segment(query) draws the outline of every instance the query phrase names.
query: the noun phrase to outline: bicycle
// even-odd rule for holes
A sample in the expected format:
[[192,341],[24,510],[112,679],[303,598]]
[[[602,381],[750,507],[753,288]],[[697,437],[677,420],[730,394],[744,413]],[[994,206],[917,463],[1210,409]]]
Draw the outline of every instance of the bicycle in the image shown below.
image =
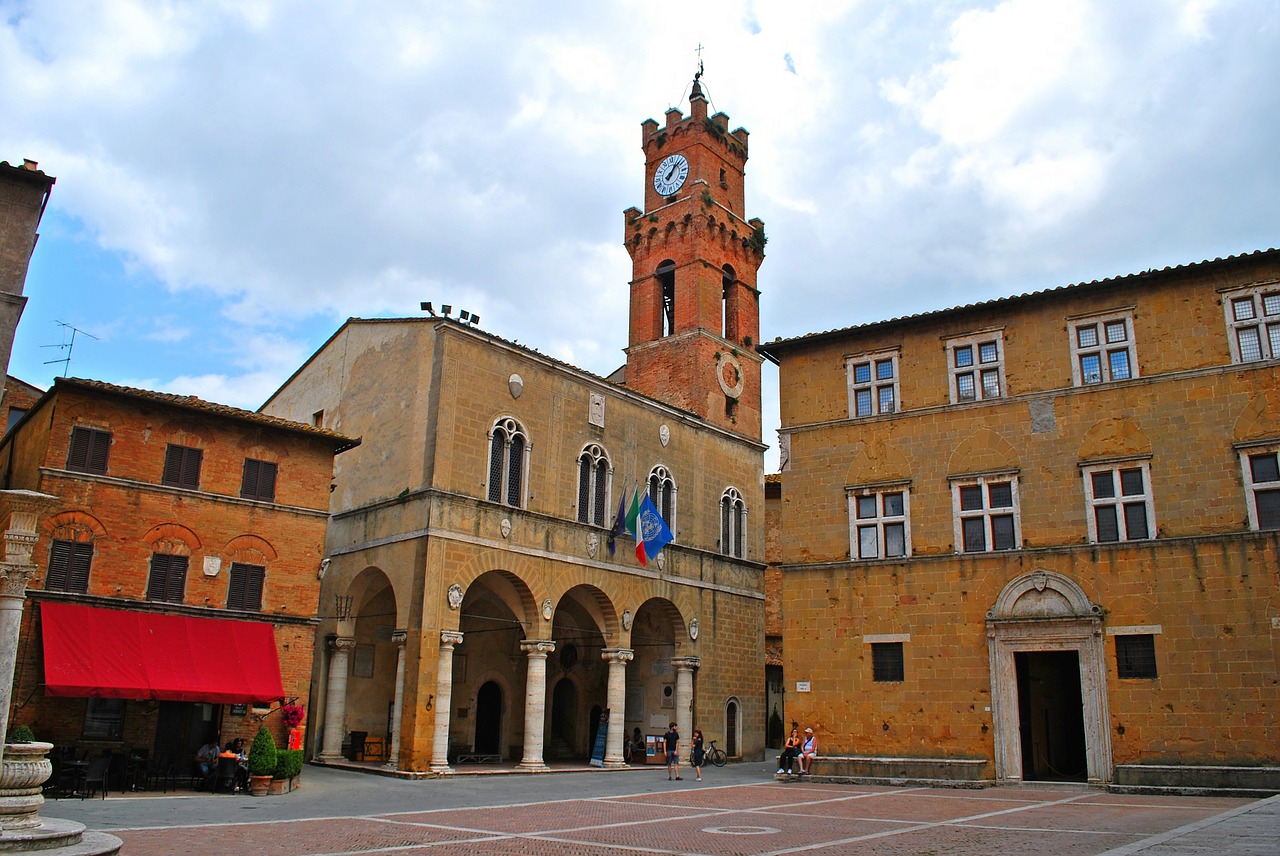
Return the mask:
[[717,767],[724,767],[727,761],[727,757],[724,751],[716,746],[716,741],[712,740],[709,745],[710,747],[706,753],[706,762],[712,764]]

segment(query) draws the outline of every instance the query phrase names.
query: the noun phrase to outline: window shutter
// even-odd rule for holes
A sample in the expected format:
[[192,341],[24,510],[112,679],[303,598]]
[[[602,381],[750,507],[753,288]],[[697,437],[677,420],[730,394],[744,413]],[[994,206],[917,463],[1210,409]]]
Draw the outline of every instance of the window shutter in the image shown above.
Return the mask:
[[72,429],[67,465],[69,470],[84,471],[87,465],[90,438],[88,433],[85,429],[76,427]]
[[166,587],[166,600],[175,603],[180,603],[184,600],[185,580],[188,563],[188,557],[174,555],[170,557],[168,576]]
[[166,449],[166,454],[162,479],[163,484],[175,486],[180,484],[182,468],[182,447],[170,444]]
[[181,481],[181,486],[196,489],[199,485],[201,462],[202,464],[202,450],[193,448],[185,448],[183,457]]
[[94,546],[92,542],[76,542],[71,545],[71,557],[66,590],[83,593],[87,592],[88,580],[93,556]]
[[242,498],[248,498],[253,499],[258,497],[258,485],[260,474],[261,462],[253,459],[245,458],[243,466],[242,485],[240,494]]
[[94,430],[89,432],[90,436],[87,464],[87,468],[91,473],[106,474],[108,456],[112,435],[107,432]]
[[259,481],[258,498],[267,501],[274,501],[275,497],[275,490],[278,468],[278,464],[271,462],[261,462]]
[[248,570],[245,588],[245,603],[244,608],[257,611],[261,609],[265,569],[261,566],[248,566]]
[[227,604],[227,609],[244,609],[245,577],[244,566],[232,563],[229,577],[229,586]]
[[165,554],[153,554],[151,560],[146,599],[160,601],[165,600],[166,586],[170,556]]
[[72,543],[64,540],[54,540],[51,544],[49,566],[45,586],[46,590],[62,591],[66,589],[69,573]]

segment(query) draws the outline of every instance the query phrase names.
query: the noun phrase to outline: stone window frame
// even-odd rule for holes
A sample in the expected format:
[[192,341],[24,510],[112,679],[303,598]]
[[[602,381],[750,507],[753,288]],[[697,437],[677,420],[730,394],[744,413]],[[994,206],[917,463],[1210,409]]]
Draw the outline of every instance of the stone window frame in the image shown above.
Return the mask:
[[[1234,445],[1240,462],[1249,529],[1253,531],[1268,531],[1280,529],[1280,438]],[[1257,470],[1253,462],[1254,457],[1261,459],[1270,459],[1271,471],[1266,473],[1276,478],[1257,479]],[[1266,508],[1263,513],[1259,513],[1258,500],[1260,495],[1266,495],[1268,503],[1275,502],[1276,508]],[[1272,525],[1264,525],[1264,515],[1267,523]]]
[[607,450],[598,443],[588,443],[580,453],[577,459],[578,481],[577,506],[577,518],[578,522],[601,527],[612,525],[609,518],[610,510],[611,482],[613,469]]
[[[948,479],[952,495],[954,548],[956,553],[964,554],[996,552],[1005,552],[1022,549],[1022,530],[1020,518],[1020,490],[1018,469],[991,472],[950,476]],[[980,550],[965,550],[965,521],[981,519],[983,523],[984,547]],[[995,548],[994,519],[1010,516],[1012,520],[1012,543],[1009,547]],[[990,489],[993,484],[1000,484],[1009,482],[1011,506],[992,506]],[[962,493],[964,488],[981,487],[981,508],[962,509]]]
[[[849,520],[850,558],[855,561],[908,558],[912,555],[910,527],[910,480],[895,481],[851,486],[846,487],[847,509]],[[903,529],[903,554],[887,556],[886,527],[900,524]],[[864,529],[873,529],[876,536],[876,555],[863,555],[861,535]],[[902,494],[902,514],[885,513],[885,497],[894,494]],[[864,499],[874,499],[875,514],[868,516],[860,516]]]
[[523,426],[514,416],[503,416],[496,419],[486,435],[488,447],[486,485],[486,496],[488,501],[516,508],[526,508],[528,481],[527,476],[531,451],[531,443]]
[[909,634],[864,635],[863,642],[871,647],[872,683],[905,683],[905,643],[910,640]]
[[[1154,492],[1150,469],[1150,455],[1145,456],[1120,458],[1080,463],[1085,504],[1086,522],[1089,544],[1111,544],[1155,539],[1158,533],[1154,506]],[[1118,538],[1101,540],[1098,533],[1098,511],[1109,507],[1115,510]],[[1141,504],[1145,518],[1147,535],[1132,538],[1129,533],[1129,521],[1122,509]],[[1109,472],[1112,476],[1112,486],[1120,488],[1118,492],[1109,497],[1097,497],[1095,475]],[[1142,493],[1124,493],[1124,474],[1135,470],[1141,474]]]
[[1155,643],[1155,637],[1162,634],[1162,625],[1128,626],[1107,628],[1106,635],[1114,638],[1115,660],[1118,680],[1157,680],[1159,676],[1158,656]]
[[721,534],[720,543],[721,554],[737,558],[744,558],[746,551],[745,535],[747,526],[747,510],[743,497],[736,487],[729,486],[723,491],[720,501]]
[[[949,400],[953,404],[964,404],[1003,398],[1007,397],[1003,327],[944,338],[948,371]],[[960,388],[964,377],[969,377],[974,389],[970,395],[963,395]],[[991,373],[996,379],[996,388],[994,392],[989,389],[987,382]],[[989,359],[985,358],[987,346],[992,346],[995,354]],[[968,353],[968,362],[964,362],[963,353]]]
[[651,469],[647,483],[648,494],[674,536],[677,531],[676,517],[678,506],[678,488],[670,469],[662,464],[657,464]]
[[[1073,384],[1077,387],[1097,385],[1138,378],[1140,374],[1137,356],[1133,306],[1069,318],[1067,326],[1072,365]],[[1126,358],[1128,375],[1116,377],[1112,357],[1123,352]],[[1096,375],[1086,373],[1082,361],[1090,357],[1097,358],[1098,364]],[[1093,343],[1081,342],[1082,333],[1092,329]],[[1112,336],[1117,327],[1124,338],[1113,339]]]
[[[1246,288],[1222,291],[1222,303],[1232,364],[1244,364],[1280,358],[1280,280],[1273,280]],[[1255,341],[1251,345],[1257,349],[1258,356],[1246,358],[1243,352],[1242,339],[1247,339],[1250,332]],[[1247,303],[1249,310],[1248,317],[1242,314]]]
[[[899,380],[900,349],[891,349],[846,356],[845,360],[849,418],[863,418],[900,412],[902,408]],[[886,390],[890,393],[891,400],[886,408],[882,399]],[[865,410],[860,404],[859,393],[865,393],[867,397]],[[858,371],[863,368],[867,369],[865,378],[859,378]],[[881,369],[887,366],[889,373],[888,377],[881,376]]]

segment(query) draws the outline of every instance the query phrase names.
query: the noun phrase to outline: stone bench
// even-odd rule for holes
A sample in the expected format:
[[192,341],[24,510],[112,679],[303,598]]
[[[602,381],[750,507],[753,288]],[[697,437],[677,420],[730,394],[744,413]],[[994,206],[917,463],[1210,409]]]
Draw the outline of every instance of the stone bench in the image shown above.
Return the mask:
[[988,759],[865,756],[841,755],[819,755],[811,762],[810,775],[819,780],[892,784],[920,783],[925,784],[942,784],[953,787],[986,787],[994,784]]

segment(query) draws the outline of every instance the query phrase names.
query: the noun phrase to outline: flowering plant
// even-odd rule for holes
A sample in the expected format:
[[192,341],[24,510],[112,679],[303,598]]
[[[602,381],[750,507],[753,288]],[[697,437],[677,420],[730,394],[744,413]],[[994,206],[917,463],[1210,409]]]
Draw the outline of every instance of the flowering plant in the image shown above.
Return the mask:
[[305,718],[305,710],[300,706],[292,704],[286,704],[282,706],[282,719],[286,727],[292,729],[301,723]]

